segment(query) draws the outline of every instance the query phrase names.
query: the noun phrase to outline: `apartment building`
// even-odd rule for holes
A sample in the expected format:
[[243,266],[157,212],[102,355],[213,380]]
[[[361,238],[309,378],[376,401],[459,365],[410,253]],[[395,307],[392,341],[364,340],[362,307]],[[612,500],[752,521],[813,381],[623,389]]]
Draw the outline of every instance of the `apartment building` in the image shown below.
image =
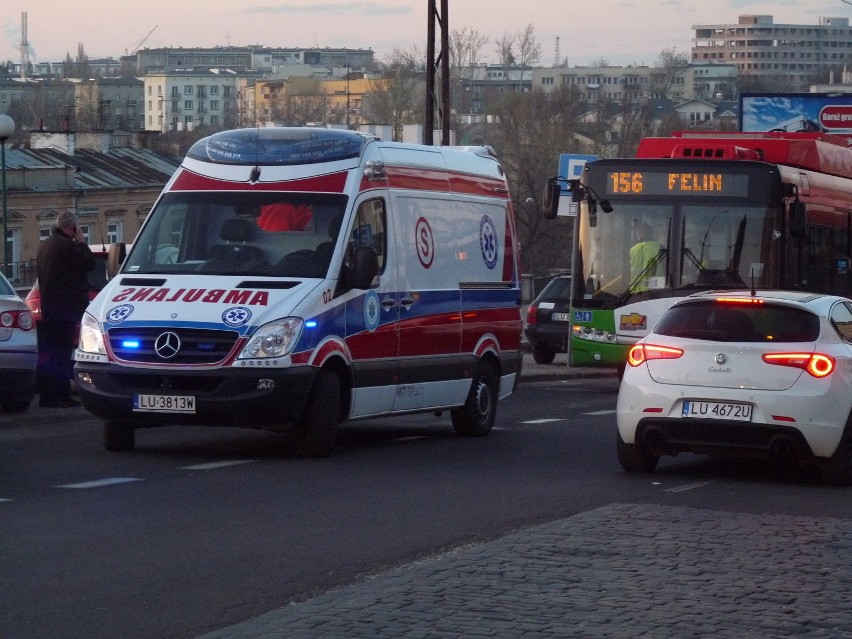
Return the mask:
[[207,126],[226,128],[236,126],[239,119],[238,104],[239,76],[231,70],[204,69],[200,70],[173,71],[160,73],[150,73],[144,77],[144,130],[149,131],[166,132],[170,131],[193,130],[198,127]]
[[827,81],[831,70],[839,74],[843,66],[852,62],[852,31],[848,18],[822,17],[816,25],[798,24],[776,24],[771,15],[740,15],[737,24],[693,25],[694,35],[691,54],[693,64],[719,63],[736,65],[740,76],[755,76],[764,81],[772,82],[788,91],[805,91],[810,84]]
[[663,98],[675,101],[693,98],[694,85],[692,68],[688,67],[678,68],[671,78],[663,78],[660,68],[643,66],[585,66],[538,68],[532,70],[532,87],[551,93],[561,86],[574,87],[578,90],[580,99],[592,102],[600,100],[617,103],[627,100],[633,102],[643,100]]

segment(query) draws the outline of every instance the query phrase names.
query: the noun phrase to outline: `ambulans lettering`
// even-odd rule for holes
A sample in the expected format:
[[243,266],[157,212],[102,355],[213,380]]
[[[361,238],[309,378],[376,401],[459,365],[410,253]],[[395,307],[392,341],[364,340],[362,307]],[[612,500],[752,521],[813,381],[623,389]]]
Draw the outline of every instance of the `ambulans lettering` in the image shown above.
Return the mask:
[[269,295],[267,291],[259,291],[248,289],[237,290],[192,288],[188,289],[181,288],[173,291],[168,288],[155,288],[144,287],[139,289],[133,288],[123,289],[111,299],[115,302],[131,301],[136,302],[182,302],[189,303],[194,302],[236,304],[252,306],[267,306],[269,302]]

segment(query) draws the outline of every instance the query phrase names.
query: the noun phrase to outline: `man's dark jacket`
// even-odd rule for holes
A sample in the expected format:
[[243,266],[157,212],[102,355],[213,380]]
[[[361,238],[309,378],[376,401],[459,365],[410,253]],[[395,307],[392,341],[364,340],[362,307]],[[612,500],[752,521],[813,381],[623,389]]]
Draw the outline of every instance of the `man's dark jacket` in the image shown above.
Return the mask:
[[42,315],[45,320],[79,322],[89,303],[87,273],[94,268],[96,261],[89,247],[84,243],[75,241],[56,227],[50,236],[41,243],[37,256],[37,274],[40,292]]

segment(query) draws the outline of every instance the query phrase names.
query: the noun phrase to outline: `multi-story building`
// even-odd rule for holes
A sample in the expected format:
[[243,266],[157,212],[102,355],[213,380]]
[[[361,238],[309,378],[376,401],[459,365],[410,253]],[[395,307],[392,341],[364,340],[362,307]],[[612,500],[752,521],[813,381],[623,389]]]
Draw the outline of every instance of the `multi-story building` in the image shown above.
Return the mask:
[[123,64],[141,75],[149,73],[163,73],[191,68],[197,70],[226,68],[235,71],[252,71],[266,74],[280,72],[283,67],[301,65],[334,69],[363,69],[373,64],[374,52],[370,49],[324,48],[273,48],[257,45],[248,47],[174,48],[141,49],[132,54],[121,58]]
[[144,78],[144,130],[160,132],[190,130],[204,126],[227,128],[235,126],[238,121],[238,102],[239,76],[230,70],[222,71],[202,69],[147,74]]
[[820,18],[818,25],[794,24],[775,24],[772,15],[741,15],[737,24],[695,25],[691,59],[694,64],[718,63],[735,64],[741,77],[752,76],[764,81],[772,81],[780,90],[805,91],[810,84],[827,81],[830,71],[840,72],[843,66],[852,62],[852,33],[848,18]]
[[600,100],[616,103],[620,103],[626,100],[632,102],[651,99],[668,99],[674,101],[691,99],[693,90],[693,71],[689,66],[671,70],[671,74],[667,74],[665,70],[644,66],[586,66],[537,68],[532,70],[534,88],[550,93],[560,86],[576,87],[582,100],[593,102]]
[[136,131],[143,128],[143,114],[144,81],[137,78],[123,78],[115,77],[71,82],[75,85],[75,103],[77,129],[119,129],[129,131]]

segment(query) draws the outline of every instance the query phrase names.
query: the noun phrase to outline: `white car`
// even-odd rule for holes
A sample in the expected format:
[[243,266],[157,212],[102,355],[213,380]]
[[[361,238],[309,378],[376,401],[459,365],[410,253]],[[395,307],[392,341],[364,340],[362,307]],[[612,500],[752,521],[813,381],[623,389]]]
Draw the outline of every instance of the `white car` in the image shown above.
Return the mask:
[[29,406],[36,390],[36,371],[38,356],[37,337],[32,313],[2,273],[0,273],[0,408],[9,412],[25,411]]
[[677,303],[664,313],[651,333],[632,347],[617,399],[617,453],[620,464],[627,471],[650,472],[655,468],[660,456],[683,452],[815,463],[825,484],[852,484],[852,300],[836,296],[798,292],[762,291],[718,291],[695,294]]

